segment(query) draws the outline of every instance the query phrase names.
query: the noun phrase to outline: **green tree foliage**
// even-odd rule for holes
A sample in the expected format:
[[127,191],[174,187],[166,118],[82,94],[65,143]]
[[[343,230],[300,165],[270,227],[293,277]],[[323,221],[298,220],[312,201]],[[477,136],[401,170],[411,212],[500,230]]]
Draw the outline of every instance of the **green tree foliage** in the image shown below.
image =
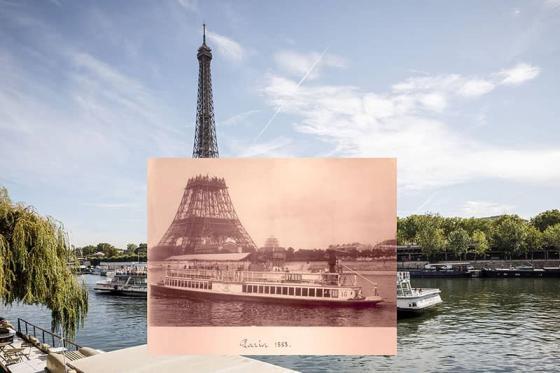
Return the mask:
[[544,241],[547,246],[556,250],[558,250],[560,257],[560,223],[557,223],[557,224],[549,226],[545,230],[543,235]]
[[512,254],[520,252],[527,235],[527,223],[516,215],[505,215],[494,221],[494,227],[491,238],[493,247],[511,256]]
[[548,210],[541,213],[537,215],[531,220],[531,224],[542,232],[544,232],[548,227],[553,225],[560,224],[560,210],[556,209]]
[[529,224],[526,228],[526,235],[524,241],[522,245],[522,250],[527,257],[530,252],[532,258],[534,253],[534,252],[542,248],[543,244],[543,233],[534,226]]
[[140,255],[147,255],[147,243],[140,243],[137,249],[136,248],[136,253]]
[[447,243],[449,250],[455,254],[460,257],[467,254],[470,246],[470,238],[466,230],[459,227],[449,233],[447,237]]
[[461,227],[467,231],[471,236],[477,231],[483,232],[487,238],[489,237],[492,229],[492,221],[489,219],[477,218],[471,217],[469,218],[461,219]]
[[92,245],[89,245],[85,246],[80,249],[79,250],[82,256],[87,257],[91,255],[96,253],[98,250],[97,251],[97,246]]
[[417,240],[419,232],[424,228],[428,226],[439,228],[444,219],[437,215],[411,215],[405,218],[399,218],[397,222],[397,236],[398,244],[402,245],[409,244],[418,244]]
[[97,248],[97,252],[102,252],[106,255],[104,256],[109,258],[117,255],[119,251],[118,250],[117,248],[112,245],[108,243],[98,243]]
[[126,253],[130,255],[131,254],[135,254],[138,247],[139,246],[133,243],[129,243],[128,245],[127,243]]
[[425,256],[431,257],[432,255],[441,251],[445,248],[446,242],[444,232],[442,228],[438,228],[435,224],[428,224],[420,228],[416,238],[417,244],[421,246],[423,252]]
[[485,255],[489,249],[490,246],[487,238],[485,233],[481,230],[476,229],[478,230],[473,231],[472,235],[471,240],[475,254],[478,255]]
[[75,253],[71,248],[61,224],[50,218],[41,217],[32,207],[12,203],[5,188],[0,188],[0,300],[6,305],[20,302],[26,304],[41,304],[51,310],[53,331],[61,326],[67,336],[72,337],[79,326],[83,324],[88,308],[88,294],[85,285],[79,282],[68,263],[76,263]]
[[[554,247],[544,241],[544,232],[550,227],[560,223],[560,210],[548,210],[537,215],[529,222],[515,215],[506,215],[489,218],[473,218],[444,217],[437,215],[413,215],[398,218],[397,225],[397,240],[399,245],[411,245],[416,244],[422,247],[426,255],[431,255],[441,251],[433,247],[424,249],[421,242],[431,244],[434,237],[434,229],[441,229],[445,237],[452,242],[448,246],[444,247],[445,253],[449,250],[458,255],[455,240],[459,238],[451,233],[464,230],[471,238],[470,244],[476,255],[485,255],[490,251],[500,252],[510,256],[524,253],[528,255],[540,250]],[[461,232],[462,242],[465,236]]]

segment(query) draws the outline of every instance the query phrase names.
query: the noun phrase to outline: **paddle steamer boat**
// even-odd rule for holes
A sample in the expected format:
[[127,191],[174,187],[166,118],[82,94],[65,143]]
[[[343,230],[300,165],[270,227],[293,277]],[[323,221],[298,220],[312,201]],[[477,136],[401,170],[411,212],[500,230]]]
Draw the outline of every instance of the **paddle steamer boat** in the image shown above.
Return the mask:
[[290,271],[277,267],[270,270],[254,270],[246,259],[249,253],[232,253],[228,254],[184,255],[173,265],[167,264],[163,279],[149,286],[154,295],[182,296],[209,300],[213,299],[270,303],[340,306],[374,306],[382,301],[375,285],[372,296],[365,296],[361,287],[357,283],[357,274],[344,273],[330,262],[328,271],[318,272]]

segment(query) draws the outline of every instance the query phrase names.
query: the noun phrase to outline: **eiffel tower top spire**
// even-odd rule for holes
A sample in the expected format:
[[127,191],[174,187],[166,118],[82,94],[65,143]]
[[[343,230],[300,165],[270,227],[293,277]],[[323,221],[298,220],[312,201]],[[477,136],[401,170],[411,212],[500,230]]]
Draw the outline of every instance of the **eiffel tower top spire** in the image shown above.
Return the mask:
[[211,74],[211,69],[210,65],[212,58],[212,54],[211,50],[206,44],[206,25],[203,23],[203,44],[198,48],[197,58],[199,62],[198,93],[195,135],[193,153],[193,158],[217,158],[219,155],[216,134],[213,104]]

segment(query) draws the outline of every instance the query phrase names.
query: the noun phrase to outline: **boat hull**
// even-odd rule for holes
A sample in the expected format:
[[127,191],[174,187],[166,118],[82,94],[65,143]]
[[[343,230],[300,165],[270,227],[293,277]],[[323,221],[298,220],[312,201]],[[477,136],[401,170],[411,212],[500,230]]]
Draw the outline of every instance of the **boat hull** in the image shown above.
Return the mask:
[[97,294],[106,295],[126,296],[137,297],[141,297],[146,298],[147,296],[147,288],[146,291],[130,290],[120,288],[114,289],[116,288],[100,287],[94,287],[94,289]]
[[399,316],[416,315],[432,310],[438,307],[442,302],[439,289],[414,289],[415,294],[407,296],[397,296],[397,312]]
[[331,300],[325,301],[302,298],[285,298],[265,296],[248,296],[243,294],[231,293],[222,293],[207,291],[194,291],[187,288],[173,288],[157,284],[151,284],[150,289],[151,295],[162,296],[166,296],[183,297],[200,300],[240,301],[275,304],[298,305],[320,306],[331,307],[373,307],[382,302],[382,298],[378,297],[366,298],[362,300]]
[[473,277],[473,272],[469,271],[470,272],[464,271],[444,271],[422,270],[417,270],[415,271],[409,271],[411,278],[469,278]]
[[497,269],[482,269],[480,272],[480,277],[487,278],[560,278],[560,270],[556,269],[534,270],[519,270]]

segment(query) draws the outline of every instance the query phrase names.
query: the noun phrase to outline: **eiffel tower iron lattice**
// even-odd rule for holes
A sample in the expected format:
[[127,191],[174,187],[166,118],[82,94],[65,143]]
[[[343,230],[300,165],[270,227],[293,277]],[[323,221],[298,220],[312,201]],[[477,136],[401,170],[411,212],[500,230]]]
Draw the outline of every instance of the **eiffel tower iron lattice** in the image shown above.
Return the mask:
[[204,176],[195,176],[188,181],[180,204],[173,221],[158,246],[165,249],[172,255],[188,253],[204,253],[226,251],[250,251],[256,248],[255,244],[240,222],[230,198],[224,178]]
[[214,114],[212,93],[211,66],[212,54],[211,50],[206,44],[206,34],[205,25],[203,25],[203,43],[198,50],[197,57],[199,64],[197,107],[195,134],[193,153],[193,158],[217,158],[219,155],[216,135]]
[[[185,188],[182,199],[172,222],[159,243],[155,248],[154,257],[161,258],[177,255],[192,253],[198,253],[244,251],[244,252],[257,250],[255,244],[239,220],[229,194],[226,183],[223,178],[205,176],[196,176],[189,179]],[[211,78],[210,73],[211,49],[206,45],[204,24],[203,33],[203,45],[198,49],[199,71],[198,100],[197,107],[197,119],[193,152],[193,158],[217,158],[218,154],[212,100]]]

